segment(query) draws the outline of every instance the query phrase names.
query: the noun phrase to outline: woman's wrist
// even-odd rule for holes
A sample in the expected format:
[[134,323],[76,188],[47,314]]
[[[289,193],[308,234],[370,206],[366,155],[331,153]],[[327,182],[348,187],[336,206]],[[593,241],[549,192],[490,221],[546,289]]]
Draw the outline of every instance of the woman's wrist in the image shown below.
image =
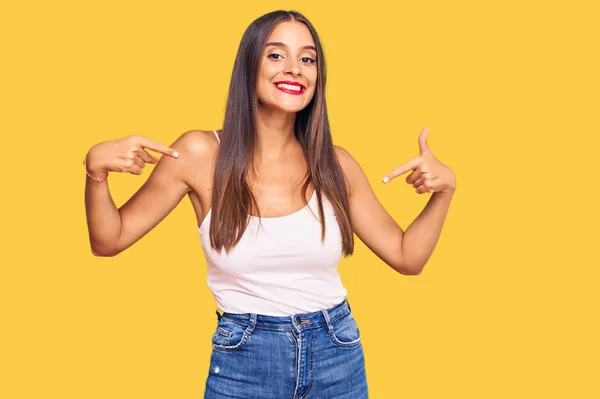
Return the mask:
[[87,175],[94,180],[100,182],[106,180],[108,176],[108,172],[101,169],[95,166],[89,152],[83,160],[83,164]]

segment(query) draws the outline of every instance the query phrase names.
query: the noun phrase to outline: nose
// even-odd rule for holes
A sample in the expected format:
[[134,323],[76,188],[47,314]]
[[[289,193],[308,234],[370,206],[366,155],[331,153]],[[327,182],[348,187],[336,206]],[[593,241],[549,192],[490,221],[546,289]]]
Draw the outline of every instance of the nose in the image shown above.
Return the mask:
[[298,61],[293,59],[291,56],[287,61],[285,65],[285,73],[295,75],[295,76],[300,75],[300,67]]

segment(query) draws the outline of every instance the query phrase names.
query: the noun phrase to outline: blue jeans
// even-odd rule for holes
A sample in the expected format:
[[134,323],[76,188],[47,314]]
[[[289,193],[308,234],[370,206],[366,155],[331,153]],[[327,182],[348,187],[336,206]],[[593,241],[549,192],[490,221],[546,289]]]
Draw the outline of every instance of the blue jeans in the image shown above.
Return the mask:
[[329,309],[289,316],[274,316],[251,313],[239,314],[225,312],[221,315],[217,309],[217,326],[212,338],[212,349],[204,399],[359,399],[368,398],[365,364],[359,329],[352,315],[349,303],[347,299]]

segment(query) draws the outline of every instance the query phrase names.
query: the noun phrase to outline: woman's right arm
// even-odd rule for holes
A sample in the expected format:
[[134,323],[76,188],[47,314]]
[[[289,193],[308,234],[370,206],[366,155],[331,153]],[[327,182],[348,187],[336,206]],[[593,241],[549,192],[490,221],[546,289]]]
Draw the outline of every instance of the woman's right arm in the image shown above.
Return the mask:
[[[86,214],[92,253],[97,256],[115,256],[129,247],[145,235],[169,214],[191,189],[189,182],[193,172],[198,177],[198,171],[206,168],[211,143],[197,131],[189,131],[181,135],[169,148],[144,137],[135,135],[116,140],[100,143],[91,148],[86,157],[87,170],[91,175],[101,178],[107,175],[108,171],[141,174],[145,163],[157,163],[150,176],[142,186],[121,208],[117,208],[111,196],[108,185],[108,181],[98,182],[86,175],[85,198]],[[159,161],[144,149],[149,149],[165,154]],[[174,157],[176,152],[180,153],[178,157]]]

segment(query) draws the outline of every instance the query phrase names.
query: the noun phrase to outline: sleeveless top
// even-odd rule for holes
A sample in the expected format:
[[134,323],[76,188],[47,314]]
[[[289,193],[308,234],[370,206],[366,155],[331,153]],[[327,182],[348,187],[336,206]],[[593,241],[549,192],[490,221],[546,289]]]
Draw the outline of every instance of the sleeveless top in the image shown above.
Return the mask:
[[[250,215],[250,221],[240,241],[227,254],[224,249],[218,253],[210,246],[209,231],[212,207],[197,228],[208,268],[207,283],[214,296],[217,306],[222,312],[237,313],[252,313],[276,316],[285,316],[330,308],[344,300],[347,294],[337,269],[342,255],[342,238],[336,216],[330,203],[323,196],[323,204],[326,226],[325,240],[321,243],[321,225],[318,219],[316,192],[314,192],[307,206],[291,214],[278,217],[259,217]],[[217,133],[213,131],[219,141]]]

